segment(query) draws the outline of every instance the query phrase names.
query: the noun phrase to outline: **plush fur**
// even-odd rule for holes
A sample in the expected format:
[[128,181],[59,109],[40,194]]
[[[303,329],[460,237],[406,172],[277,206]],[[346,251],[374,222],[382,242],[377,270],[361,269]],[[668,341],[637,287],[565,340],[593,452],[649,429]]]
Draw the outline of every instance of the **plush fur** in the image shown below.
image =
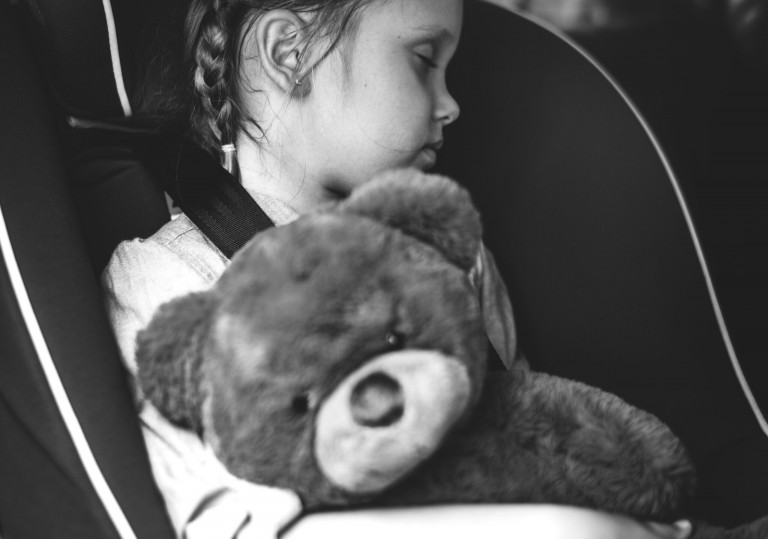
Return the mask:
[[486,372],[486,342],[477,294],[467,275],[475,262],[481,239],[480,219],[466,192],[449,179],[401,170],[374,179],[337,206],[258,235],[236,257],[212,290],[179,298],[163,306],[138,339],[139,382],[145,395],[168,419],[201,433],[230,472],[247,480],[294,489],[309,509],[367,504],[389,505],[464,502],[541,502],[579,505],[661,520],[675,517],[694,487],[694,471],[681,443],[660,420],[596,388],[531,371],[522,362],[509,372]]

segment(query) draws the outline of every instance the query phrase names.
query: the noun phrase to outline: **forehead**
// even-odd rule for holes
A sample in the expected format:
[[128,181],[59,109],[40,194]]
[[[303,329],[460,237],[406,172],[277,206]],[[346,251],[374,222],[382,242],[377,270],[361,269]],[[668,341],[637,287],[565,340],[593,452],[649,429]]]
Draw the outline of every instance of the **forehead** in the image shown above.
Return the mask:
[[380,0],[371,4],[363,11],[360,23],[361,36],[365,37],[365,32],[384,33],[392,34],[400,38],[404,38],[412,36],[432,36],[454,42],[458,40],[461,30],[463,14],[463,0]]

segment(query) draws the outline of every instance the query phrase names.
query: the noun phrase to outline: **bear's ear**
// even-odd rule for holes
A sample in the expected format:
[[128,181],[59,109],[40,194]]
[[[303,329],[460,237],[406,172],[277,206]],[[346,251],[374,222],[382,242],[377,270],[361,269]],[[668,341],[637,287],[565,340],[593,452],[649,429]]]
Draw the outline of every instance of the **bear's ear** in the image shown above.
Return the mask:
[[384,172],[353,191],[350,197],[337,206],[338,211],[366,217],[386,224],[435,247],[451,261],[466,271],[470,270],[477,260],[482,234],[480,217],[467,191],[451,180],[443,176],[425,174],[415,169],[402,169]]
[[200,406],[202,400],[199,390],[199,376],[202,358],[202,351],[208,331],[214,301],[212,292],[200,292],[182,296],[162,305],[155,313],[149,325],[138,334],[136,355],[139,388],[145,397],[168,419],[174,423],[201,432]]

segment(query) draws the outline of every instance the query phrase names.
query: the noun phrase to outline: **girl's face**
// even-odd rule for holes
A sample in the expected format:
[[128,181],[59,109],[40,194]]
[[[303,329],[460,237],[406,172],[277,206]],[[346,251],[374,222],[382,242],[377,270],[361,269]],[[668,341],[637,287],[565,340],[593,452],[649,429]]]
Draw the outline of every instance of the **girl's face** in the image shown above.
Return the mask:
[[373,3],[361,13],[357,32],[343,41],[335,52],[317,67],[311,81],[311,91],[302,100],[301,125],[305,170],[314,176],[327,194],[342,196],[377,172],[394,167],[411,166],[427,169],[434,165],[444,134],[442,129],[458,117],[459,107],[446,88],[446,69],[457,47],[462,23],[463,0],[382,0]]

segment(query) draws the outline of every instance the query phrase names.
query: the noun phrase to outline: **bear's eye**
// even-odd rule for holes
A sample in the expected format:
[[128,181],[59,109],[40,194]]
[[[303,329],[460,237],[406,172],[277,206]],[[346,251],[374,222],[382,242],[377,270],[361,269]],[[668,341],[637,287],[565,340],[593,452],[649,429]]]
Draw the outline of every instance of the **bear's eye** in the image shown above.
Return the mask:
[[390,349],[399,350],[403,348],[405,343],[405,336],[400,332],[394,330],[387,333],[385,337],[385,341]]
[[294,412],[298,414],[305,414],[309,411],[310,407],[310,398],[308,394],[301,394],[303,395],[298,395],[293,398],[291,403],[291,407]]

